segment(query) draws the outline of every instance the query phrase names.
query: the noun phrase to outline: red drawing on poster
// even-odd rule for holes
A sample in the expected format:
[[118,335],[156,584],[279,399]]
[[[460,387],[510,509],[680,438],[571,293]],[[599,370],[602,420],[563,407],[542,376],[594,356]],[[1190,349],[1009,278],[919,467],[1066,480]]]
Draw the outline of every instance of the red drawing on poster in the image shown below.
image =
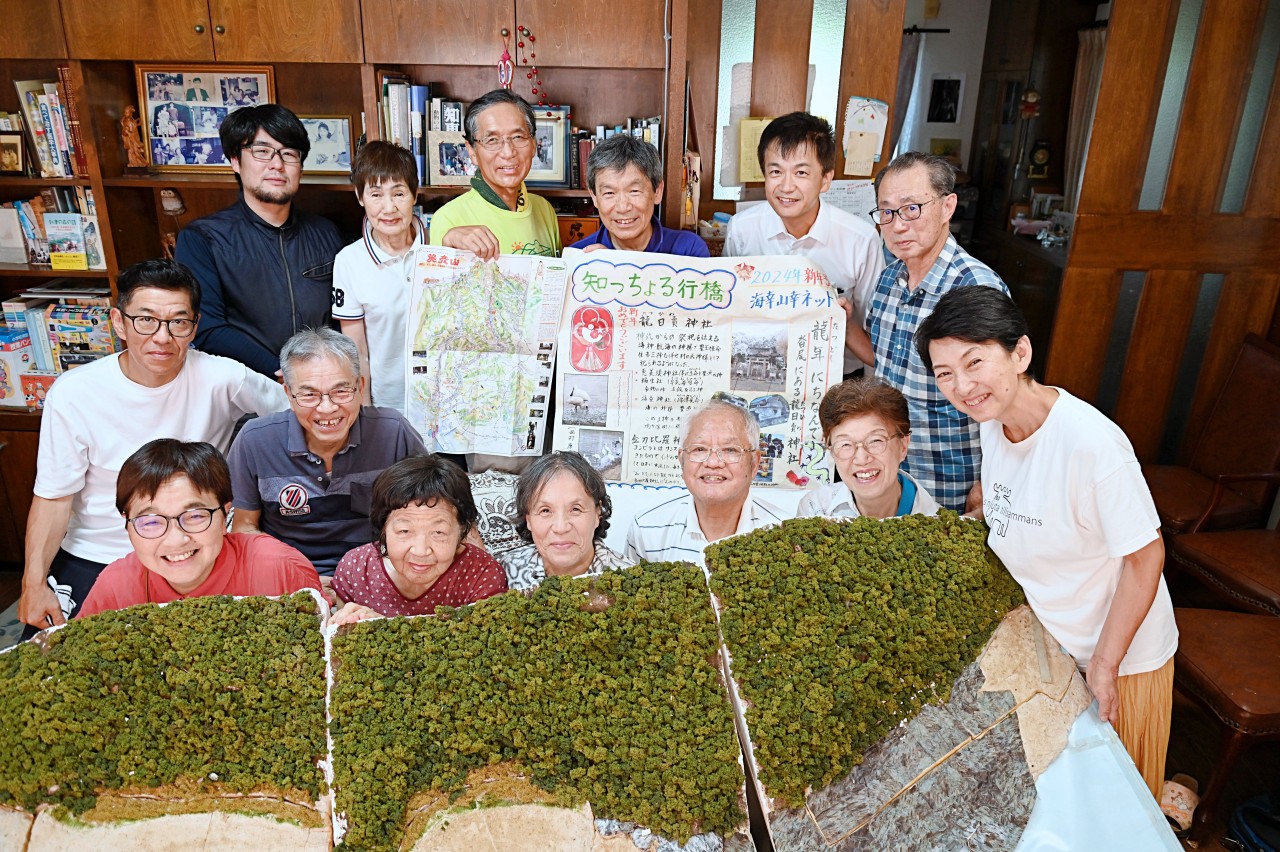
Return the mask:
[[613,348],[613,316],[607,309],[590,306],[583,306],[576,311],[573,318],[571,341],[571,362],[579,372],[594,373],[603,372],[608,369],[611,361]]

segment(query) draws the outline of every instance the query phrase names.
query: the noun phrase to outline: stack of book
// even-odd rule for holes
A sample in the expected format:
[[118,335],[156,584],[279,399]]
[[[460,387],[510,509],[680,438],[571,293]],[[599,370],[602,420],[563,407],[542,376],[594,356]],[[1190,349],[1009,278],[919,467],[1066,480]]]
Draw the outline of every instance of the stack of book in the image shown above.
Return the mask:
[[[34,266],[46,266],[56,270],[106,270],[106,262],[92,189],[79,186],[50,186],[42,189],[39,195],[29,200],[18,200],[0,205],[0,262],[25,262]],[[17,251],[20,245],[22,250],[21,257]]]
[[[121,348],[110,322],[110,292],[108,288],[64,279],[29,289],[16,296],[4,300],[1,305],[6,328],[0,331],[0,340],[25,341],[26,351],[18,362],[13,355],[5,356],[0,348],[0,360],[11,382],[16,382],[22,373],[35,372],[53,376],[117,351]],[[23,396],[26,401],[43,400],[43,395],[24,391]]]
[[420,184],[426,185],[428,181],[427,133],[431,131],[449,131],[461,133],[463,129],[464,108],[461,102],[448,100],[440,96],[432,97],[432,91],[439,92],[442,87],[439,83],[417,84],[402,72],[378,71],[378,86],[380,93],[380,124],[381,138],[409,149],[415,157]]
[[[70,85],[69,66],[61,64],[58,68],[59,80],[14,81],[21,110],[21,122],[33,155],[32,162],[38,170],[38,176],[46,178],[83,178],[89,176],[80,121],[80,106]],[[11,130],[14,122],[12,116],[7,116]]]

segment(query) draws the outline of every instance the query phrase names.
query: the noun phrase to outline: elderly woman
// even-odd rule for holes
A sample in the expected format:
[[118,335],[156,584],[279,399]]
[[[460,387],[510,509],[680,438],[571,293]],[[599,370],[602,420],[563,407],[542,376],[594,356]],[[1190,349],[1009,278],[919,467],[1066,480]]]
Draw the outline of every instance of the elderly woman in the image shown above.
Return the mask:
[[1032,351],[1025,320],[1008,296],[988,287],[964,287],[946,294],[917,331],[916,347],[944,395],[956,408],[980,422],[982,506],[991,529],[989,544],[1023,588],[1034,612],[1085,672],[1103,719],[1111,722],[1156,799],[1160,796],[1171,717],[1173,665],[1178,635],[1163,572],[1164,552],[1156,509],[1129,440],[1117,426],[1091,406],[1059,388],[1041,385],[1028,372]]
[[870,377],[845,381],[830,388],[819,405],[819,418],[827,448],[832,452],[842,481],[814,489],[801,500],[797,512],[798,517],[824,516],[834,518],[870,517],[879,519],[912,514],[934,515],[940,507],[925,489],[900,467],[907,455],[911,432],[907,402],[901,391]]
[[349,551],[337,565],[331,589],[345,605],[334,615],[333,622],[340,624],[374,617],[431,614],[440,606],[460,607],[505,591],[508,586],[502,569],[486,551],[464,541],[479,517],[466,474],[454,464],[433,454],[399,460],[381,473],[373,484],[370,519],[376,541]]
[[122,517],[134,552],[108,565],[97,578],[77,617],[149,602],[159,603],[210,595],[284,595],[306,588],[320,590],[318,573],[299,551],[267,535],[226,532],[226,515],[233,495],[227,462],[211,444],[165,439],[151,441],[126,459],[117,478],[116,506]]
[[579,453],[567,451],[540,457],[520,478],[515,495],[517,533],[529,544],[497,557],[506,572],[508,586],[513,589],[528,589],[538,586],[546,576],[575,576],[592,575],[627,566],[629,562],[603,544],[612,511],[612,505],[601,476]]
[[503,254],[534,254],[554,257],[560,254],[560,240],[555,211],[545,199],[527,192],[524,182],[532,167],[535,153],[536,125],[534,110],[523,98],[507,89],[496,89],[476,99],[469,108],[465,120],[465,144],[478,173],[471,179],[472,190],[446,203],[433,216],[430,228],[430,244],[471,251],[486,261]]

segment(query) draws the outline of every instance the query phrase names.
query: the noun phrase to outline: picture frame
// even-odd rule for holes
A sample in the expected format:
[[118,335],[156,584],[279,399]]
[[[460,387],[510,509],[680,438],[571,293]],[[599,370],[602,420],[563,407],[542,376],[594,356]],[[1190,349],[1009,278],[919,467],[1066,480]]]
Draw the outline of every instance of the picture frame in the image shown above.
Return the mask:
[[434,186],[468,186],[477,169],[465,141],[465,136],[462,132],[450,131],[427,131],[428,166],[427,170],[428,184]]
[[232,112],[243,107],[275,102],[274,72],[271,66],[168,64],[140,64],[134,65],[140,107],[139,116],[150,171],[166,173],[225,173],[230,171],[230,163],[223,151],[218,132],[222,122]]
[[532,168],[524,181],[529,188],[570,188],[570,106],[535,106],[535,148]]
[[312,147],[303,165],[303,174],[350,174],[353,163],[353,155],[351,137],[351,117],[338,115],[298,115],[306,130]]
[[933,74],[930,83],[930,97],[926,117],[927,123],[947,123],[954,124],[960,121],[963,105],[965,75],[959,73]]
[[27,160],[24,134],[20,131],[0,131],[0,175],[21,176],[26,174]]

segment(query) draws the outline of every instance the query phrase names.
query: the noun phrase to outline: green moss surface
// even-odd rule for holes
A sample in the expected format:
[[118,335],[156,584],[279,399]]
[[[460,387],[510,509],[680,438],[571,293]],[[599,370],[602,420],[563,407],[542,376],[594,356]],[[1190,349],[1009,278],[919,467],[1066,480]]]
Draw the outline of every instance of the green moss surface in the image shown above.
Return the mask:
[[986,546],[987,527],[944,510],[939,517],[914,516],[883,521],[861,518],[842,523],[818,518],[797,520],[714,545],[707,550],[713,592],[721,602],[721,628],[732,657],[733,674],[749,707],[746,714],[762,784],[787,807],[803,804],[806,788],[820,789],[861,762],[863,752],[903,719],[914,716],[926,702],[946,702],[954,679],[973,660],[1003,616],[1023,600],[1020,588]]
[[717,631],[701,570],[683,564],[652,564],[591,579],[549,579],[528,597],[509,593],[433,618],[383,620],[361,623],[333,639],[335,675],[331,704],[337,810],[349,819],[346,848],[391,848],[403,834],[406,804],[414,794],[433,790],[459,796],[472,769],[510,761],[563,805],[590,801],[597,815],[637,822],[662,835],[683,840],[699,832],[729,832],[744,820],[737,797],[743,781],[731,710],[720,680]]
[[41,642],[26,643],[0,656],[0,803],[31,808],[42,802],[58,802],[79,813],[93,806],[98,792],[123,788],[153,788],[185,780],[228,791],[275,790],[315,801],[324,781],[315,763],[325,750],[323,645],[314,598],[302,593],[286,599],[208,597],[162,607],[140,606],[74,621]]

